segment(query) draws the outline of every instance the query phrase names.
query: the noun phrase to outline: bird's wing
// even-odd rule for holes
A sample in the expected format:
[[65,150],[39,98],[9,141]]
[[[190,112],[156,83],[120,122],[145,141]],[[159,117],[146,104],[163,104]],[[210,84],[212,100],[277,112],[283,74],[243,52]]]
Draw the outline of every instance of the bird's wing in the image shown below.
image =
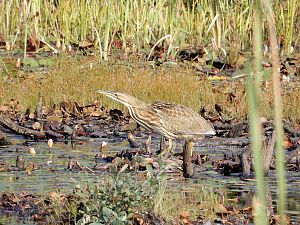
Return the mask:
[[152,109],[156,111],[156,113],[160,116],[161,122],[165,128],[169,132],[179,136],[193,136],[209,134],[215,134],[213,127],[203,118],[198,114],[191,109],[181,105],[170,103],[166,103],[158,102],[151,105]]

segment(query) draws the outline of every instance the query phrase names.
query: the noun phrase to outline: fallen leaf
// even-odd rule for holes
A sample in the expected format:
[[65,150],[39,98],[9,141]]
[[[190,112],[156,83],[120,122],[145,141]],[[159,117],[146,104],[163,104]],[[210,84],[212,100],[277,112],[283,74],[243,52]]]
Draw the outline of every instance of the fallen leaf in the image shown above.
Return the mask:
[[183,224],[193,225],[192,224],[188,219],[187,219],[185,218],[181,220]]
[[36,130],[40,130],[41,128],[41,124],[38,122],[34,122],[32,126],[33,129]]
[[42,108],[42,113],[43,115],[47,115],[48,113],[48,107],[44,106]]
[[180,214],[180,219],[182,219],[190,217],[190,212],[188,211],[181,211]]
[[49,148],[51,148],[53,145],[53,140],[51,139],[49,139],[47,143]]
[[9,109],[10,108],[6,105],[0,105],[0,112],[7,112]]
[[[272,220],[270,224],[272,224],[279,225],[280,223],[280,216],[278,215],[273,215],[272,219],[270,220]],[[290,220],[286,215],[284,219],[284,224],[287,225],[292,225],[291,221]]]
[[31,119],[34,119],[35,118],[35,114],[31,112],[28,116],[30,120]]
[[88,115],[92,117],[97,117],[101,116],[101,113],[99,111],[95,111],[93,112],[92,112]]
[[48,123],[55,122],[59,123],[60,124],[61,123],[63,119],[61,117],[57,116],[47,116],[47,121]]
[[292,142],[291,142],[289,137],[285,134],[284,137],[283,146],[285,149],[289,148],[293,145]]
[[238,198],[234,198],[232,199],[228,199],[229,202],[235,202],[235,203],[239,202],[239,199]]
[[218,214],[226,214],[230,213],[223,204],[216,204],[214,207],[214,211]]
[[252,207],[246,207],[241,210],[243,211],[252,211]]
[[32,155],[36,155],[36,152],[34,148],[30,148],[29,150],[29,154]]

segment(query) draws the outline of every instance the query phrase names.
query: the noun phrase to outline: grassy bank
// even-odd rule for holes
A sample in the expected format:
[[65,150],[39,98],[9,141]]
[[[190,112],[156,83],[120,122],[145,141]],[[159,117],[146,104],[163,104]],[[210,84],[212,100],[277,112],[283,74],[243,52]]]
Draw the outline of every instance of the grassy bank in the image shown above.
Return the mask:
[[[225,81],[217,85],[213,85],[207,80],[205,76],[197,76],[194,71],[186,66],[179,66],[153,67],[148,64],[133,64],[121,62],[104,62],[100,63],[90,58],[84,58],[80,61],[73,58],[65,57],[58,60],[54,59],[54,63],[48,72],[41,72],[25,73],[19,70],[8,73],[0,78],[0,93],[3,97],[0,100],[0,104],[8,103],[11,99],[15,99],[19,101],[22,109],[24,112],[29,106],[33,111],[36,107],[39,91],[43,98],[43,104],[46,106],[53,106],[53,104],[58,104],[63,100],[75,101],[82,105],[91,103],[96,100],[100,100],[104,106],[122,108],[121,105],[102,96],[94,92],[98,89],[116,90],[131,94],[146,102],[161,101],[167,101],[180,103],[190,107],[197,111],[202,107],[209,111],[214,112],[214,107],[217,103],[223,110],[222,114],[229,117],[246,118],[247,112],[246,86],[243,80],[233,81]],[[300,110],[298,106],[300,103],[300,88],[296,83],[292,82],[283,86],[283,92],[284,118],[295,122],[300,120]],[[262,116],[273,118],[273,98],[272,85],[263,87],[260,107],[262,112]]]

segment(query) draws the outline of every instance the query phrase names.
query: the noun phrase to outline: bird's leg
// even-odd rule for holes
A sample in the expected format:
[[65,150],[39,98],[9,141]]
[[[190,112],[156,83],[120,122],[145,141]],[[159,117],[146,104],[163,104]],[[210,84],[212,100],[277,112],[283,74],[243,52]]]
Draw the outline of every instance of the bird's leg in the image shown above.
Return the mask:
[[191,140],[189,140],[189,144],[190,146],[188,147],[192,148],[190,150],[190,155],[192,159],[193,153],[194,142]]
[[151,135],[150,133],[147,139],[145,144],[147,153],[151,153],[151,146],[152,140]]
[[[159,154],[159,156],[163,156],[168,152],[173,150],[172,146],[173,148],[173,142],[171,138],[168,138],[168,147]],[[163,136],[162,138],[164,138]]]
[[163,152],[166,148],[166,137],[165,136],[161,136],[160,145],[159,149],[159,153]]
[[192,177],[193,173],[192,159],[192,155],[193,143],[194,145],[193,141],[189,140],[186,140],[184,145],[183,152],[183,175],[185,178],[189,178]]

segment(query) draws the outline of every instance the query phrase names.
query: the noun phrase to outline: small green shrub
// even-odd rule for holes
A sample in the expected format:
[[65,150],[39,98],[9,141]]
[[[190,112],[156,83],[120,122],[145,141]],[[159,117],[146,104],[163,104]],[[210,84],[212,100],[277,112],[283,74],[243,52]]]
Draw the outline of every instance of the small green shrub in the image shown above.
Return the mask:
[[148,179],[144,181],[139,181],[136,176],[132,176],[132,174],[126,174],[121,176],[120,172],[104,179],[99,185],[90,184],[85,191],[77,192],[76,194],[81,200],[81,206],[78,212],[78,217],[81,218],[77,223],[82,224],[91,223],[104,224],[123,225],[132,224],[131,221],[135,212],[153,208],[154,204],[153,199],[158,188],[159,184],[159,179],[153,176],[152,168],[148,167]]

